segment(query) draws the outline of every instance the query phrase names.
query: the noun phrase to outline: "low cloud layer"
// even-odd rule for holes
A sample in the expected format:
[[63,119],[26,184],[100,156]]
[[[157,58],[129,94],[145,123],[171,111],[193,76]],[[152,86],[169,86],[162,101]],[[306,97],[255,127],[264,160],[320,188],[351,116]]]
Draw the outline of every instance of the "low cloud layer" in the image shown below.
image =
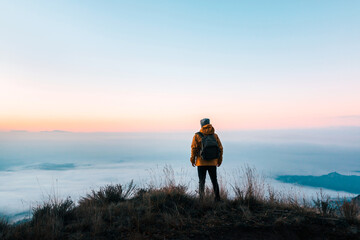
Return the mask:
[[[68,133],[39,133],[9,132],[0,134],[0,193],[2,197],[0,201],[0,213],[11,215],[18,213],[28,213],[31,207],[51,196],[62,198],[69,196],[76,200],[81,196],[85,196],[89,191],[111,183],[120,183],[125,184],[133,179],[139,187],[152,183],[161,182],[164,174],[162,168],[167,165],[171,165],[174,170],[175,177],[194,190],[198,182],[196,169],[191,167],[189,159],[190,155],[190,146],[193,133],[151,134],[144,134],[94,133],[90,134]],[[256,168],[258,172],[271,179],[279,175],[321,175],[336,171],[343,174],[349,174],[360,170],[359,158],[360,128],[347,128],[315,129],[300,130],[219,132],[224,148],[224,161],[219,171],[225,182],[230,183],[234,178],[233,173],[235,169],[241,169],[245,164]],[[284,185],[273,180],[272,183],[280,190]],[[294,186],[284,184],[290,188]]]

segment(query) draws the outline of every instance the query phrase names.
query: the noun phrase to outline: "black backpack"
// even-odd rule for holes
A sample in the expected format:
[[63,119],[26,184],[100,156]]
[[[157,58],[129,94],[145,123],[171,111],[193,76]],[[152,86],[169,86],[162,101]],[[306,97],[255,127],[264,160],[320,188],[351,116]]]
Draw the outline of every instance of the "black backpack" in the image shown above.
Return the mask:
[[207,160],[211,160],[219,158],[220,154],[220,150],[216,139],[214,135],[214,134],[209,135],[205,135],[200,132],[195,133],[197,134],[201,137],[202,141],[201,142],[201,146],[200,155],[202,159]]

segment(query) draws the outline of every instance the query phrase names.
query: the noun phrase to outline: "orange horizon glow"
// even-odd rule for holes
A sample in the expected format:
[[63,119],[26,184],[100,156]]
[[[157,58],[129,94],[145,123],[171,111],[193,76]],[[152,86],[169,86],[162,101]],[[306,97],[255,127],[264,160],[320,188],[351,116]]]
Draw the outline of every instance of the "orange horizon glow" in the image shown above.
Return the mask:
[[[41,87],[35,87],[24,81],[5,76],[7,89],[0,89],[0,131],[24,130],[29,131],[46,131],[59,130],[75,132],[120,132],[193,131],[198,129],[200,118],[209,117],[217,130],[287,129],[292,128],[318,128],[334,126],[360,126],[360,116],[358,112],[360,101],[355,87],[343,89],[347,94],[338,95],[338,99],[331,97],[333,85],[319,86],[319,88],[329,90],[323,92],[321,97],[315,94],[305,96],[295,91],[301,91],[289,87],[285,90],[269,90],[270,85],[265,85],[268,91],[259,92],[249,91],[249,86],[245,87],[240,90],[229,88],[225,90],[212,89],[207,93],[195,93],[190,90],[168,92],[157,89],[149,91],[144,88],[132,89],[131,93],[125,91],[120,87],[105,86],[99,87],[74,85],[70,90],[61,85],[53,86],[45,85]],[[302,84],[303,92],[309,93],[306,84]],[[203,102],[210,95],[215,95],[217,98],[209,98]],[[336,90],[342,90],[339,86]],[[291,90],[292,94],[287,93]]]
[[[34,132],[59,130],[73,132],[153,132],[186,131],[194,131],[200,128],[199,122],[200,118],[185,119],[181,120],[170,119],[166,120],[146,119],[108,119],[104,118],[92,119],[76,119],[64,118],[58,119],[18,118],[9,118],[7,119],[0,119],[0,131],[25,131]],[[360,126],[358,118],[316,118],[309,118],[293,119],[289,118],[273,119],[269,121],[265,121],[261,118],[257,119],[242,119],[230,121],[226,118],[211,118],[211,122],[216,129],[224,131],[229,130],[253,130],[311,128],[319,128],[339,126]]]

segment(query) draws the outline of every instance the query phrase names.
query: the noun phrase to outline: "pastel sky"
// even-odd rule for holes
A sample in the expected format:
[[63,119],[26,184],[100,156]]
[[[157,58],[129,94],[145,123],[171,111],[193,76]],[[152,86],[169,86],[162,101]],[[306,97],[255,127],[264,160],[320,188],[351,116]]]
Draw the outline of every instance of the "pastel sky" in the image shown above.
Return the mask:
[[210,0],[154,1],[24,1],[0,1],[0,131],[19,130],[37,131],[58,129],[72,131],[159,131],[198,130],[200,118],[210,117],[217,130],[299,128],[337,126],[360,126],[360,1],[303,0],[295,1],[214,1]]

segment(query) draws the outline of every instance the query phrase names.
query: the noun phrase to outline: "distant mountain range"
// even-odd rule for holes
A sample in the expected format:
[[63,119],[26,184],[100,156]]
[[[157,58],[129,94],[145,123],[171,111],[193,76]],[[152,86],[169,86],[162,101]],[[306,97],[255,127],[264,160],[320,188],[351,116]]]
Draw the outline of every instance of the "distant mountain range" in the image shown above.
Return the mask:
[[[69,133],[69,131],[59,130],[52,130],[48,131],[44,130],[45,131],[40,131],[38,132],[45,133]],[[24,130],[10,130],[11,133],[27,133],[30,131]]]
[[46,132],[59,133],[70,133],[68,131],[58,130],[54,130],[50,131],[40,131],[42,132]]
[[282,175],[277,177],[276,180],[287,183],[291,183],[314,187],[318,187],[325,188],[338,191],[343,191],[356,194],[360,194],[360,176],[354,175],[342,175],[336,172],[333,172],[326,175],[318,176],[314,176],[310,175],[306,176],[296,175]]

